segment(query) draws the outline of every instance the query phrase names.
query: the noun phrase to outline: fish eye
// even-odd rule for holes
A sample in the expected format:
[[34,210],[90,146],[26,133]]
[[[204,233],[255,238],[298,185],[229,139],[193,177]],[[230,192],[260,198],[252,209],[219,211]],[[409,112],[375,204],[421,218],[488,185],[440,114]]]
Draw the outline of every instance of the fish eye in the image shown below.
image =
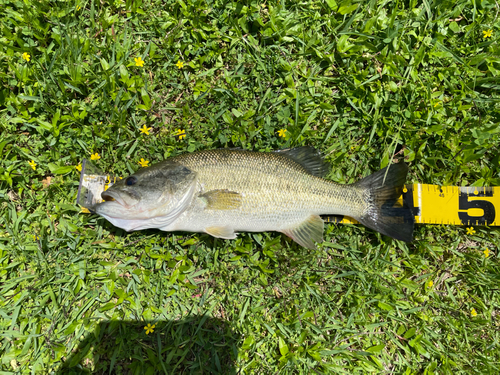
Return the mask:
[[125,182],[127,186],[131,186],[135,184],[137,182],[137,178],[133,176],[128,177],[125,181]]

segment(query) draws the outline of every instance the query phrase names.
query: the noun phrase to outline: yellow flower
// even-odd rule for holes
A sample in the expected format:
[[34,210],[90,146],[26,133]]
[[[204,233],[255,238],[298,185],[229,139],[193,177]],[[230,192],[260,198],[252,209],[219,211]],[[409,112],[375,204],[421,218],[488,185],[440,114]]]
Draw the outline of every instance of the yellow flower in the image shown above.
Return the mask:
[[468,235],[472,235],[476,233],[476,232],[473,227],[468,227],[470,228],[466,228],[466,232]]
[[80,164],[74,167],[80,172],[82,171],[82,165]]
[[36,233],[34,236],[33,234],[33,240],[35,241],[40,239],[38,235],[37,237]]
[[30,57],[32,57],[26,52],[25,51],[22,55],[22,58],[28,62],[30,61]]
[[477,316],[477,313],[475,309],[473,307],[471,310],[471,316],[473,317]]
[[144,62],[141,57],[136,57],[138,58],[134,58],[135,64],[136,66],[143,67],[144,63]]
[[142,159],[138,162],[141,166],[142,167],[148,167],[149,161],[144,159],[145,158],[140,158]]
[[484,30],[483,33],[483,35],[484,33],[483,38],[488,38],[492,36],[493,30],[491,29],[487,30]]
[[146,330],[146,334],[153,333],[154,331],[155,325],[151,325],[149,322],[144,328]]
[[97,153],[93,154],[91,154],[91,160],[99,160],[101,158],[99,154]]
[[139,130],[143,133],[147,135],[149,135],[149,131],[153,128],[149,127],[150,128],[146,127],[146,125],[142,125],[144,126]]
[[285,129],[281,129],[279,130],[278,131],[278,135],[281,137],[285,138],[286,136],[286,134],[287,130]]
[[426,283],[427,288],[432,288],[433,284],[433,282],[434,281],[430,280]]
[[177,134],[175,135],[179,137],[179,140],[183,140],[181,139],[186,137],[186,135],[185,130],[181,129],[177,129]]
[[489,257],[489,249],[486,249],[483,251],[485,258]]
[[37,166],[36,162],[33,160],[29,162],[28,163],[34,171],[35,169],[36,171],[36,166]]
[[81,207],[81,213],[90,213],[90,212],[87,208],[83,207]]
[[184,65],[184,63],[179,60],[176,65],[178,68],[178,69],[182,69]]
[[82,8],[80,6],[77,6],[76,10],[78,11]]

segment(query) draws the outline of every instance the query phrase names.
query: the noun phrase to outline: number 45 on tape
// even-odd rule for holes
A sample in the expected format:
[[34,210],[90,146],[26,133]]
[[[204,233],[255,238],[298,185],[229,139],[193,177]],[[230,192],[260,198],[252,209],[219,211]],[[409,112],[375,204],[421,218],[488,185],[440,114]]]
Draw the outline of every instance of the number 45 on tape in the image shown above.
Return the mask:
[[[500,187],[469,187],[443,186],[423,184],[414,184],[404,186],[402,198],[397,202],[386,202],[391,205],[395,204],[395,208],[392,212],[395,217],[399,217],[397,206],[401,206],[403,199],[413,212],[415,223],[430,224],[443,224],[473,226],[487,225],[492,226],[500,226]],[[353,218],[331,215],[322,217],[325,221],[331,222],[358,224]],[[401,217],[401,221],[409,219]]]

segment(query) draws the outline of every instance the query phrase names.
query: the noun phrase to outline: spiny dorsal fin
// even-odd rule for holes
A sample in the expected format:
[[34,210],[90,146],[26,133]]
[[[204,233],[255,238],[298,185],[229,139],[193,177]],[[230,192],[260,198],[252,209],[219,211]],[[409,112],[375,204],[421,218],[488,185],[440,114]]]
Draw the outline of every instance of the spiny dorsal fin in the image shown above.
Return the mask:
[[305,146],[296,148],[283,150],[274,151],[291,159],[302,166],[309,173],[315,176],[320,177],[324,177],[328,173],[330,169],[330,165],[324,161],[319,151],[312,147],[308,146]]
[[212,190],[205,193],[200,196],[201,199],[205,200],[206,204],[206,209],[221,210],[228,210],[235,209],[241,206],[241,194],[232,191],[226,190]]
[[237,235],[231,227],[227,226],[212,226],[204,229],[205,232],[210,235],[214,237],[226,239],[235,239]]
[[323,237],[324,225],[323,220],[317,215],[312,215],[297,226],[281,231],[302,246],[311,249],[316,249],[314,242],[322,243],[323,241],[322,235]]

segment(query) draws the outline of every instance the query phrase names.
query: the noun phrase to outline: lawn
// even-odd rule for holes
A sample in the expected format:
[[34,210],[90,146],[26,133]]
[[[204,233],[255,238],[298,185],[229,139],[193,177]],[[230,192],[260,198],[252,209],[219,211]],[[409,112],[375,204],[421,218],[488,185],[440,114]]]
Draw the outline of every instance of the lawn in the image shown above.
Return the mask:
[[320,150],[332,167],[328,179],[350,184],[399,159],[411,167],[407,182],[459,186],[500,186],[500,10],[498,2],[457,0],[361,1],[290,1],[110,0],[96,1],[0,0],[0,374],[63,374],[76,373],[151,374],[318,374],[343,373],[446,374],[500,374],[500,235],[499,228],[417,224],[413,243],[398,242],[359,225],[325,224],[325,241],[315,250],[304,249],[280,233],[241,233],[236,240],[220,240],[201,233],[146,231],[127,233],[95,215],[83,213],[76,202],[81,162],[87,157],[103,171],[122,176],[171,156],[198,150],[230,147],[266,151],[308,145]]

